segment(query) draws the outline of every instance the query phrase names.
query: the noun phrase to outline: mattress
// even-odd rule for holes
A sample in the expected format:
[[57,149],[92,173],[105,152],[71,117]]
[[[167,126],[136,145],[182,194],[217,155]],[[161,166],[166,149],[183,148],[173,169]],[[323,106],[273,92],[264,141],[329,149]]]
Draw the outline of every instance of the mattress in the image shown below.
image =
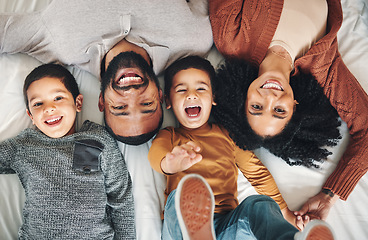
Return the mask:
[[[345,123],[340,128],[343,137],[337,146],[331,148],[332,154],[322,165],[320,169],[311,169],[303,167],[290,167],[282,160],[274,156],[264,149],[256,149],[256,154],[271,172],[286,202],[291,210],[298,210],[307,199],[317,194],[327,178],[336,166],[349,141],[348,130]],[[34,68],[42,63],[24,54],[16,54],[12,55],[0,54],[0,142],[16,135],[25,128],[33,126],[26,112],[22,92],[24,77]],[[364,89],[368,92],[368,30],[368,5],[366,0],[342,0],[344,18],[342,27],[338,34],[339,48],[345,62],[350,70],[356,77]],[[327,220],[340,240],[353,239],[368,239],[368,177],[366,173],[362,178],[346,201],[338,200],[331,210]],[[0,240],[8,240],[17,239],[17,232],[22,222],[22,209],[25,199],[24,192],[17,176],[13,174],[0,175]],[[77,128],[87,119],[99,123],[103,123],[103,117],[98,108],[99,83],[98,79],[87,72],[73,67],[68,67],[77,80],[81,92],[84,96],[84,103],[82,112],[77,116]],[[1,0],[0,5],[0,12],[30,12],[39,10],[48,4],[51,0]],[[251,194],[256,194],[255,190],[244,177],[240,174],[238,185],[240,201]],[[216,66],[224,59],[214,47],[207,58]],[[165,111],[164,126],[175,125],[176,122],[171,112]],[[137,155],[135,148],[131,148],[129,154],[132,159]],[[150,236],[149,232],[143,236]],[[162,85],[162,77],[160,79]]]

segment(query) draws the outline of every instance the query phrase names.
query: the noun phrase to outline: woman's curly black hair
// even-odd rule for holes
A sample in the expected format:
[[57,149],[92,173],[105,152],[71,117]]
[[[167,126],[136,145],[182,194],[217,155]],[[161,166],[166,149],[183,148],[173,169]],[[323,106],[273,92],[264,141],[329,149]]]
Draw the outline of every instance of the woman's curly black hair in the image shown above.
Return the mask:
[[331,152],[326,149],[326,146],[335,146],[341,137],[338,127],[342,124],[336,111],[325,96],[321,87],[312,75],[306,74],[301,74],[291,77],[290,84],[293,90],[295,99],[298,103],[291,119],[280,134],[270,137],[263,138],[255,133],[251,128],[247,120],[245,109],[245,103],[248,89],[252,81],[258,77],[258,68],[242,60],[228,60],[217,71],[216,79],[213,84],[214,88],[215,100],[218,105],[214,107],[213,112],[215,119],[227,129],[231,137],[240,148],[247,150],[253,150],[260,147],[264,147],[272,153],[286,161],[290,165],[302,165],[308,167],[314,167],[319,168],[317,162],[323,162]]

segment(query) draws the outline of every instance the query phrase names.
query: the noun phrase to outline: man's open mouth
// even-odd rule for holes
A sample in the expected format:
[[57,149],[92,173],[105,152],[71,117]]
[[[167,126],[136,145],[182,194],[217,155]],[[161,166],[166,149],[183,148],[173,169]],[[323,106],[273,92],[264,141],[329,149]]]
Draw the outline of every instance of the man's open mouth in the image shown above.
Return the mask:
[[134,85],[138,85],[143,83],[143,78],[137,74],[133,73],[128,73],[123,75],[118,79],[117,84],[117,85],[122,86],[120,87]]

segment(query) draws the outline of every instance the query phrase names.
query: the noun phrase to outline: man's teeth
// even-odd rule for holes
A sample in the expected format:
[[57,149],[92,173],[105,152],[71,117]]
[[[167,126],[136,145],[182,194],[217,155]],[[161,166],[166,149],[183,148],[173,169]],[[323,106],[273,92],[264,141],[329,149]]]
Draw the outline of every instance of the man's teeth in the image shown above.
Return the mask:
[[119,83],[123,83],[122,84],[129,82],[127,83],[132,82],[138,82],[142,79],[141,78],[136,76],[134,77],[125,77],[120,79],[119,82]]
[[281,86],[277,85],[279,84],[271,83],[267,83],[263,85],[262,88],[265,89],[276,89],[274,88],[281,90],[282,90]]
[[57,118],[45,121],[48,123],[52,123],[60,120],[62,118],[60,117],[58,118]]

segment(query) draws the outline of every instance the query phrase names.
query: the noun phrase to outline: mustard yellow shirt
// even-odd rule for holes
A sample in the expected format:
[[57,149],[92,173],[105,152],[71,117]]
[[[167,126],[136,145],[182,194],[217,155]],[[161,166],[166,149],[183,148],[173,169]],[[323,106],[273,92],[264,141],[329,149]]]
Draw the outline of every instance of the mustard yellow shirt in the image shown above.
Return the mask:
[[189,141],[193,141],[199,143],[201,147],[202,160],[185,171],[170,175],[167,175],[167,186],[165,192],[166,197],[176,188],[179,182],[186,174],[193,173],[199,174],[205,178],[211,187],[215,197],[215,213],[225,213],[234,209],[238,206],[237,193],[238,168],[241,171],[259,194],[267,195],[274,199],[279,205],[281,209],[287,207],[286,203],[282,197],[272,176],[267,169],[255,155],[253,152],[240,149],[232,140],[225,129],[218,125],[212,124],[209,129],[202,129],[188,130],[180,128],[167,127],[161,130],[153,141],[149,153],[148,158],[153,168],[160,173],[164,174],[161,168],[161,160],[175,147],[183,144]]

